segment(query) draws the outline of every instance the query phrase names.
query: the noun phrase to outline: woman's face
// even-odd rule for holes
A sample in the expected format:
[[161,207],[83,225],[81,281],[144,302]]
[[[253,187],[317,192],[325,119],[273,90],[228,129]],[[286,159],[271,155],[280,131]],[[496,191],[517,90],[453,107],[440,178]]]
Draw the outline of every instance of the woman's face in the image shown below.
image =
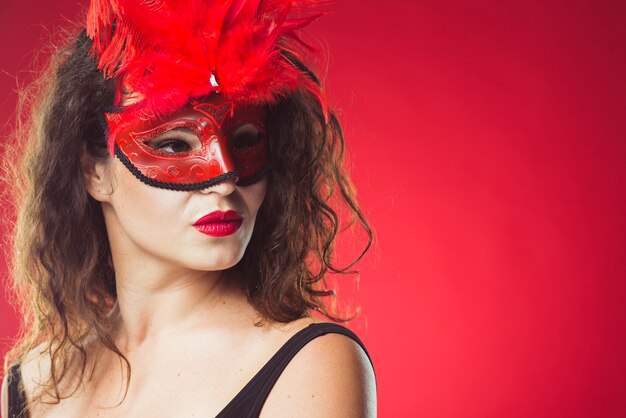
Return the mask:
[[173,191],[150,186],[139,181],[118,159],[110,159],[105,170],[101,170],[104,180],[100,187],[100,191],[92,189],[102,202],[108,232],[114,257],[130,257],[143,260],[154,259],[175,266],[194,270],[211,271],[222,270],[232,267],[240,261],[250,240],[258,211],[265,196],[267,181],[266,177],[251,185],[240,187],[235,184],[235,179],[228,180],[203,190],[193,191]]
[[[190,191],[177,191],[156,187],[141,181],[117,158],[111,158],[106,162],[98,163],[88,181],[90,194],[103,203],[103,209],[114,259],[126,256],[135,261],[150,258],[180,267],[205,271],[223,270],[233,266],[241,260],[251,237],[257,213],[265,195],[267,180],[265,176],[250,185],[240,186],[236,184],[237,178],[229,178],[205,189]],[[170,161],[184,160],[189,153],[203,153],[206,148],[209,155],[214,152],[212,147],[203,147],[202,134],[207,132],[205,142],[221,140],[226,141],[223,150],[236,156],[240,153],[247,154],[257,148],[263,135],[262,125],[248,123],[254,119],[263,120],[262,111],[234,110],[232,119],[228,119],[224,126],[234,126],[231,132],[219,126],[210,124],[196,135],[190,131],[177,128],[149,138],[144,147],[155,147],[154,152]],[[215,107],[223,104],[219,98],[212,98],[206,106]],[[195,122],[192,116],[186,116],[185,123]],[[246,148],[253,141],[256,148]],[[155,156],[155,164],[160,163]]]

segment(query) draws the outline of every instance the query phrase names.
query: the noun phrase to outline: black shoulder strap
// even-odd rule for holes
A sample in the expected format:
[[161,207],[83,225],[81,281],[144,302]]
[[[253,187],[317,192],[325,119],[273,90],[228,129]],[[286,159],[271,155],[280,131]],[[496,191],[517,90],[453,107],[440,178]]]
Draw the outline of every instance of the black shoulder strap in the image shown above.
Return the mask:
[[7,382],[8,384],[8,418],[27,418],[28,414],[26,410],[26,405],[25,396],[22,387],[22,381],[20,365],[16,364],[11,366],[8,372]]
[[297,333],[288,340],[279,350],[215,418],[246,417],[258,417],[263,406],[270,392],[283,371],[292,359],[307,343],[320,336],[330,333],[336,333],[345,335],[357,342],[372,362],[368,352],[359,338],[350,330],[337,324],[329,323],[318,323],[310,325]]

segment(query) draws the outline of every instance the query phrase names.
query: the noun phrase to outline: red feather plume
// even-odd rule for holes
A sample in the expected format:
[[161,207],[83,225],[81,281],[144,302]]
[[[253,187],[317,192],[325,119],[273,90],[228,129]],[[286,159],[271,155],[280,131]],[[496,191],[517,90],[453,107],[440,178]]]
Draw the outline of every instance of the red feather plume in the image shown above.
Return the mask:
[[235,102],[256,103],[270,103],[298,88],[306,89],[316,96],[325,110],[320,88],[281,54],[286,51],[303,61],[305,46],[299,39],[297,31],[317,18],[319,14],[297,19],[289,18],[289,13],[296,8],[304,8],[324,3],[319,0],[91,0],[87,18],[87,33],[93,40],[92,52],[106,77],[121,79],[119,97],[123,85],[143,95],[144,99],[136,106],[128,107],[147,115],[164,115],[185,104],[189,98],[216,92]]

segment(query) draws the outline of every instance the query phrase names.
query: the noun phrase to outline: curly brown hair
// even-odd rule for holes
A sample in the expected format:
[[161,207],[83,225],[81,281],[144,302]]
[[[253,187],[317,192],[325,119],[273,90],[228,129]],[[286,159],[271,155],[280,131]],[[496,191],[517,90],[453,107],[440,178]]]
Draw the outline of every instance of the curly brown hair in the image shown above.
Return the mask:
[[[95,161],[109,158],[101,114],[115,102],[115,80],[106,80],[90,55],[91,41],[83,30],[74,41],[55,55],[46,74],[22,94],[29,99],[28,113],[7,150],[9,181],[16,210],[16,218],[13,230],[12,278],[17,302],[22,312],[22,336],[5,360],[5,369],[13,362],[20,362],[33,348],[50,359],[50,380],[43,386],[57,402],[64,397],[59,390],[59,384],[67,375],[70,362],[77,358],[82,362],[81,381],[87,364],[86,338],[92,337],[124,359],[112,338],[110,313],[116,302],[115,276],[101,206],[85,190],[82,161],[85,154]],[[325,280],[329,273],[351,274],[353,266],[364,254],[372,243],[372,232],[356,202],[354,189],[344,167],[344,141],[338,120],[332,112],[326,117],[319,101],[304,92],[298,91],[267,108],[267,127],[271,151],[267,193],[259,212],[254,232],[242,260],[233,267],[250,302],[265,320],[287,322],[306,316],[312,309],[333,320],[347,320],[345,316],[329,308],[325,298],[334,294]],[[366,236],[362,251],[346,267],[337,267],[333,260],[336,239],[344,222],[349,226],[361,226]],[[290,61],[317,83],[315,75],[292,56],[285,54],[282,58]]]

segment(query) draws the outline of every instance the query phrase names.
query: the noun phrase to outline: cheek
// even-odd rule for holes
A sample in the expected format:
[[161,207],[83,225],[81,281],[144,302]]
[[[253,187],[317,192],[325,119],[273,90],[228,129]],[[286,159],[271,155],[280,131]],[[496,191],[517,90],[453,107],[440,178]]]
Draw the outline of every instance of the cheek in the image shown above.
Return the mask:
[[250,213],[254,214],[255,217],[265,197],[267,189],[267,177],[264,177],[259,181],[249,186],[244,187],[240,188],[243,199],[245,201]]
[[149,186],[136,179],[119,161],[116,168],[116,180],[114,195],[111,202],[120,221],[128,230],[149,228],[155,233],[167,226],[171,227],[172,219],[179,218],[184,207],[184,193],[174,194],[170,191]]

